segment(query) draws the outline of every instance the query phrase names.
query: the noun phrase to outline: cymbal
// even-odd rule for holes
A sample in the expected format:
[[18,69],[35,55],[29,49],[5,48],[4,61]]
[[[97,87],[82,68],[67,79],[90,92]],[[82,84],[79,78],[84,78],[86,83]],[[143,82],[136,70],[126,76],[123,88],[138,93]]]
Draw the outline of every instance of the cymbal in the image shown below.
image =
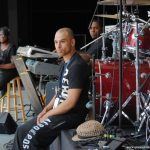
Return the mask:
[[119,19],[119,14],[109,15],[111,14],[98,14],[94,16],[107,18],[114,19]]
[[[122,0],[122,4],[125,5],[150,5],[150,0]],[[97,4],[102,5],[119,5],[120,4],[120,0],[104,0],[102,1],[98,1]]]

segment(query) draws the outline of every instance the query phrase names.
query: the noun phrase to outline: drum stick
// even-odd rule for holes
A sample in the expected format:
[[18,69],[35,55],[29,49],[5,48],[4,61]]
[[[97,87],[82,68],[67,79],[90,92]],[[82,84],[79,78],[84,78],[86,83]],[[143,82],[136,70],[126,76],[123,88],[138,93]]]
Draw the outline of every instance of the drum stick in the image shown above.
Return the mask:
[[111,30],[106,33],[104,33],[100,34],[100,36],[89,43],[79,49],[81,50],[85,48],[90,45],[96,41],[100,39],[104,36],[108,36],[106,35],[112,32],[112,31],[116,29],[117,25],[111,29],[109,29]]

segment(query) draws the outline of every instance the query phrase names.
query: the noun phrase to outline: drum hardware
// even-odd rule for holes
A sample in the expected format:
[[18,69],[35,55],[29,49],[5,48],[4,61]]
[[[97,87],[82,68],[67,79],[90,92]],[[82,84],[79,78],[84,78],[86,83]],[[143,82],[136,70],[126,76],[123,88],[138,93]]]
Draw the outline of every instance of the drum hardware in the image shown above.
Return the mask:
[[103,32],[102,37],[102,55],[101,59],[104,60],[106,59],[106,51],[108,50],[105,46],[105,34]]
[[[146,99],[143,94],[141,94],[143,105],[141,103],[141,107],[143,108],[141,108],[143,112],[140,114],[140,117],[138,121],[138,127],[139,125],[137,132],[139,133],[140,132],[142,127],[143,127],[144,121],[146,124],[146,141],[147,143],[150,142],[150,130],[149,126],[150,120],[150,91],[148,91],[148,95]],[[148,137],[149,135],[149,139]]]
[[147,11],[148,15],[149,18],[150,16],[150,11]]
[[140,120],[139,119],[140,113],[140,88],[139,90],[140,84],[140,80],[139,65],[139,37],[138,39],[139,35],[138,27],[139,29],[138,22],[139,24],[138,20],[138,16],[136,14],[135,19],[135,23],[136,27],[135,30],[136,44],[136,56],[135,63],[136,77],[136,121]]
[[[149,23],[148,24],[149,20],[145,25],[146,26],[142,26],[144,27],[139,31],[139,23],[140,21],[144,23],[145,23],[145,21],[139,18],[138,19],[138,15],[132,15],[131,18],[134,21],[135,25],[135,36],[134,34],[135,40],[135,50],[136,48],[135,55],[136,59],[135,60],[136,79],[136,93],[135,91],[136,95],[136,121],[140,120],[139,119],[140,113],[140,97],[141,99],[140,95],[141,97],[139,86],[140,88],[140,80],[139,65],[140,61],[139,59],[140,55],[139,54],[140,50],[140,46],[142,45],[142,42],[143,41],[140,41],[139,36],[144,33],[143,32],[143,31],[145,28]],[[140,42],[141,42],[141,43],[140,45]]]
[[79,49],[82,50],[86,48],[88,46],[92,44],[98,40],[102,38],[104,37],[102,36],[107,37],[108,35],[109,34],[116,29],[118,24],[116,25],[109,30],[108,32],[104,33],[103,33],[97,38],[90,42],[84,46]]
[[96,119],[96,110],[95,105],[96,95],[95,82],[95,68],[94,70],[95,66],[95,59],[93,55],[92,56],[92,103],[93,101],[92,109],[92,113],[93,119]]
[[104,122],[107,118],[108,120],[110,108],[114,106],[114,104],[112,100],[112,97],[110,93],[107,93],[106,95],[106,99],[104,103],[105,112],[101,121],[101,125],[102,123],[104,126]]
[[150,114],[147,118],[146,125],[146,145],[149,145],[150,141]]
[[102,74],[98,73],[95,73],[95,77],[104,76],[106,77],[104,78],[111,78],[111,73],[107,72],[109,73]]
[[119,42],[118,44],[119,36],[119,32],[117,31],[113,32],[115,31],[112,32],[112,37],[111,37],[113,41],[112,43],[113,49],[112,59],[113,57],[114,59],[118,58],[118,54],[117,53],[119,50]]
[[[124,109],[133,97],[134,95],[135,97],[135,92],[133,92],[126,100],[122,105],[122,109]],[[107,125],[109,125],[117,118],[119,114],[119,109],[114,115],[107,123]],[[123,110],[122,111],[122,116],[123,114],[126,119],[128,119],[134,126],[134,121],[133,123],[132,119],[129,118],[128,115],[127,116]]]
[[[134,127],[138,127],[138,126],[140,127],[136,129],[139,129],[136,131],[140,132],[142,126],[145,120],[144,119],[146,118],[141,118],[144,116],[145,117],[148,115],[145,115],[145,111],[148,111],[146,110],[150,111],[149,107],[150,109],[149,103],[150,105],[150,91],[149,93],[149,97],[148,95],[147,100],[144,98],[146,97],[144,97],[142,92],[138,93],[140,94],[140,97],[142,101],[140,101],[140,108],[143,109],[143,115],[141,112],[141,115],[138,121],[133,122],[132,119],[131,119],[125,114],[126,113],[122,111],[122,115],[124,115],[124,117],[130,121]],[[128,104],[135,95],[136,97],[136,91],[134,91],[126,100],[123,104],[122,107],[123,110]],[[146,78],[146,79],[142,84],[140,88],[140,92],[143,89],[145,84],[148,80],[150,76],[150,74],[142,73],[141,74],[141,78]],[[107,125],[111,124],[118,116],[119,115],[119,111],[117,112],[116,112],[112,118],[108,121]],[[141,102],[143,102],[143,107],[141,103]]]
[[[96,106],[96,113],[100,115],[98,116],[102,119],[104,111],[105,112],[104,108],[101,109],[101,105],[103,107],[103,104],[107,98],[106,98],[105,94],[109,92],[112,96],[112,101],[113,99],[115,105],[116,104],[118,103],[118,83],[119,83],[118,79],[118,75],[119,69],[118,70],[119,62],[117,61],[113,61],[115,60],[107,61],[105,64],[104,62],[100,60],[96,60],[95,63],[95,75],[99,74],[98,75],[95,80],[96,90],[96,102],[95,100]],[[131,121],[128,122],[131,122],[133,126],[139,127],[135,123],[127,116],[128,114],[128,110],[132,112],[136,109],[135,106],[135,66],[134,61],[130,61],[128,60],[123,62],[123,70],[124,74],[123,83],[123,88],[125,92],[123,96],[123,100],[124,104],[122,106],[124,110],[123,111],[122,115],[126,117],[124,118]],[[145,92],[146,92],[147,88],[147,85],[149,88],[148,82],[150,81],[149,74],[149,69],[150,69],[147,59],[146,61],[142,60],[139,60],[140,64],[140,72],[141,84],[140,91]],[[111,122],[107,124],[109,124],[111,123],[118,117],[119,113],[120,112],[116,112],[117,114],[112,118],[114,119],[110,118],[109,119],[108,121],[105,118],[105,123],[107,122]],[[104,74],[107,74],[108,72],[111,76],[111,78],[106,78]],[[130,110],[131,105],[132,107]],[[134,112],[134,116],[135,114],[135,112]],[[130,114],[129,114],[129,115],[133,116]],[[102,74],[104,75],[99,75]],[[131,104],[130,103],[131,100]],[[115,106],[116,109],[116,105]]]
[[146,144],[149,144],[150,140],[150,125],[149,127],[150,123],[150,90],[149,93],[146,99],[145,98],[143,94],[141,95],[143,102],[142,100],[143,104],[143,111],[140,115],[140,117],[138,121],[138,128],[137,132],[139,135],[139,131],[140,132],[142,127],[143,127],[145,121],[146,125]]
[[144,122],[145,122],[146,118],[150,116],[149,114],[150,112],[150,106],[146,106],[144,110],[141,114],[139,119],[140,121],[141,122],[137,131],[140,132]]

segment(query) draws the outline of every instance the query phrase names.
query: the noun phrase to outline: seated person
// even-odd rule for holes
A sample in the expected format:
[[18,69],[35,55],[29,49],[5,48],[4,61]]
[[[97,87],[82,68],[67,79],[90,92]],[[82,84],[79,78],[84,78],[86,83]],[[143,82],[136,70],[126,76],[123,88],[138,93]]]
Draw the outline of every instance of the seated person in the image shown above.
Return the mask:
[[89,71],[87,63],[83,60],[77,52],[75,48],[75,40],[73,32],[70,28],[61,28],[56,32],[54,40],[56,50],[59,56],[63,58],[64,62],[60,70],[59,81],[58,80],[59,85],[59,89],[56,95],[52,98],[48,104],[37,117],[35,117],[28,121],[24,124],[19,127],[16,132],[14,141],[13,150],[25,149],[36,150],[42,149],[44,150],[49,147],[49,146],[55,139],[59,134],[61,130],[75,128],[80,124],[85,121],[85,118],[87,114],[86,104],[88,100],[89,75]]
[[16,54],[16,47],[12,44],[11,44],[9,39],[10,31],[8,28],[9,27],[1,27],[0,30],[0,88],[1,94],[0,92],[0,97],[3,97],[6,92],[7,88],[7,83],[11,80],[18,75],[16,68],[15,70],[15,66],[11,61],[11,56],[12,56]]

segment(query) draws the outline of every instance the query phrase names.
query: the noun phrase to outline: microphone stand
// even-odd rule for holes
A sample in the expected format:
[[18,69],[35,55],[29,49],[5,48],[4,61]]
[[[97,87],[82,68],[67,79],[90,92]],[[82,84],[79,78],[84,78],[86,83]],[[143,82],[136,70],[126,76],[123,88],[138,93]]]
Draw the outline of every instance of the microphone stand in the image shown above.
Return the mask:
[[123,82],[123,77],[122,62],[122,53],[123,55],[122,48],[122,43],[123,39],[122,32],[122,0],[120,0],[120,14],[119,18],[120,32],[120,42],[119,40],[120,44],[119,42],[120,51],[119,64],[119,128],[121,128],[122,118],[122,96],[123,86],[122,88]]
[[90,28],[91,25],[94,17],[96,13],[98,6],[97,4],[93,15],[88,28]]
[[94,72],[95,68],[95,59],[93,55],[92,56],[92,103],[93,101],[92,105],[93,103],[92,108],[92,116],[95,121],[96,118],[95,105],[96,94],[95,85],[95,70]]
[[136,72],[136,120],[138,120],[140,115],[140,92],[139,87],[140,83],[140,79],[139,64],[139,47],[138,32],[138,19],[136,15],[135,19],[136,27],[136,32],[135,30],[136,34],[136,53],[135,66],[136,70],[135,68]]

